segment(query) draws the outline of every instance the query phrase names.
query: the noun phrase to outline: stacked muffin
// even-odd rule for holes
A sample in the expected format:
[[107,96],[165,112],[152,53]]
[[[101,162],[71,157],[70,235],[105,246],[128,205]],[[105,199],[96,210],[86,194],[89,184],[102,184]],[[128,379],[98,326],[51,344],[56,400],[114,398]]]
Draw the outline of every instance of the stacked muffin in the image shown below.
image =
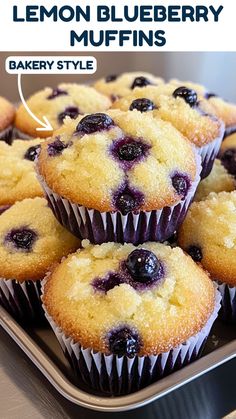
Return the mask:
[[[118,76],[109,76],[95,83],[93,87],[65,84],[38,92],[30,98],[30,105],[39,118],[47,115],[53,127],[53,132],[41,134],[45,139],[25,141],[16,140],[11,147],[4,144],[0,156],[7,156],[11,170],[0,176],[0,187],[5,200],[0,205],[13,206],[0,216],[0,258],[11,262],[11,269],[7,270],[8,262],[1,265],[1,304],[21,321],[33,306],[38,305],[29,315],[35,322],[40,296],[43,276],[42,298],[45,314],[75,372],[93,388],[114,395],[127,394],[151,383],[199,357],[220,308],[220,291],[223,296],[224,319],[235,320],[235,283],[230,268],[226,278],[220,269],[215,269],[210,237],[211,217],[207,218],[206,233],[201,218],[201,212],[214,215],[220,213],[225,220],[215,226],[215,236],[220,235],[226,247],[222,261],[230,262],[234,234],[233,223],[235,175],[234,170],[234,139],[228,137],[220,149],[226,126],[233,128],[235,107],[210,94],[203,87],[174,80],[168,83],[148,73],[125,73]],[[19,136],[29,139],[38,135],[35,124],[20,106],[16,114],[15,124]],[[186,253],[179,247],[171,248],[166,242],[179,230],[179,243]],[[21,182],[12,181],[12,177],[19,176],[18,172],[31,174],[31,181],[21,174]],[[25,292],[27,311],[23,310],[19,296]],[[37,299],[28,290],[32,285],[37,291]],[[230,224],[233,233],[227,234],[226,219]],[[208,194],[223,191],[227,194],[213,196]],[[42,196],[42,189],[47,199],[48,206]],[[34,177],[36,163],[38,180]],[[192,224],[203,228],[194,230]],[[191,204],[194,198],[200,203]],[[222,204],[227,195],[227,204]]]

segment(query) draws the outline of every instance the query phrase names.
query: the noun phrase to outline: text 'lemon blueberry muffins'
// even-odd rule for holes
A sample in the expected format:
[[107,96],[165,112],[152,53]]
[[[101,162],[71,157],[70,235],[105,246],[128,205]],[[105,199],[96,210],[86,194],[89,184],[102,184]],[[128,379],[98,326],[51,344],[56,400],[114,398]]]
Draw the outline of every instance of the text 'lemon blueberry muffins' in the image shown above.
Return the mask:
[[117,395],[131,392],[141,388],[196,359],[200,354],[220,306],[220,294],[205,272],[178,248],[156,243],[146,243],[137,247],[131,244],[108,243],[96,246],[83,242],[84,248],[66,259],[49,274],[43,283],[43,294],[42,298],[46,315],[65,353],[76,372],[94,388]]
[[6,99],[0,96],[0,140],[2,140],[9,144],[11,144],[12,140],[12,136],[13,126],[15,115],[15,108],[13,104],[12,104]]
[[222,314],[224,319],[230,321],[236,321],[236,266],[235,262],[236,256],[236,191],[228,193],[224,192],[217,194],[212,193],[206,200],[192,204],[185,220],[178,234],[178,240],[181,247],[190,254],[196,262],[200,262],[205,269],[210,273],[212,279],[218,283],[219,289],[222,295]]
[[156,86],[148,86],[141,88],[135,88],[133,92],[114,103],[112,108],[120,109],[124,111],[131,111],[144,113],[147,112],[152,113],[153,117],[160,118],[171,123],[194,145],[201,156],[202,160],[202,167],[201,178],[207,177],[211,170],[215,159],[218,154],[223,137],[225,127],[223,122],[215,116],[205,111],[204,108],[207,102],[205,98],[200,98],[195,90],[182,86],[176,88],[176,84],[169,83]]
[[189,88],[194,90],[198,93],[199,97],[203,97],[208,101],[208,106],[205,102],[205,112],[207,110],[215,115],[223,121],[225,125],[225,137],[226,137],[236,131],[236,104],[228,102],[215,93],[213,93],[203,86],[196,83],[190,82],[184,82],[174,79],[170,80],[170,82],[176,84],[176,86],[180,86],[184,85]]
[[[200,182],[194,197],[194,201],[199,201],[203,200],[208,197],[209,194],[213,192],[217,193],[224,192],[230,192],[236,189],[236,179],[224,166],[221,161],[217,158],[214,163],[213,168],[209,176]],[[236,164],[235,167],[236,170]]]
[[134,88],[138,87],[142,88],[149,85],[158,85],[164,83],[163,79],[159,78],[152,74],[145,72],[129,72],[123,73],[119,75],[110,75],[95,82],[94,88],[101,93],[109,97],[113,102],[120,98],[125,96],[131,93]]
[[43,140],[39,139],[26,141],[20,140],[15,140],[11,146],[3,142],[0,142],[0,168],[1,166],[0,175],[0,209],[11,205],[26,198],[33,198],[39,196],[43,197],[43,190],[37,178],[34,163]]
[[[94,88],[85,85],[64,83],[59,85],[56,89],[46,88],[32,95],[27,101],[28,106],[37,118],[43,121],[43,117],[46,116],[54,131],[60,127],[66,117],[74,119],[83,114],[107,110],[111,106],[111,101],[104,95],[98,92]],[[18,134],[19,138],[27,139],[31,138],[40,137],[46,138],[47,137],[52,136],[53,131],[41,131],[37,130],[39,125],[29,114],[22,103],[17,110],[15,119],[16,135]]]
[[107,241],[141,243],[147,241],[163,241],[170,237],[184,218],[199,182],[200,158],[186,139],[169,123],[155,119],[151,115],[115,110],[105,113],[88,115],[75,121],[68,121],[56,136],[42,146],[38,161],[38,168],[41,182],[55,215],[62,224],[80,238],[86,238],[95,243],[102,243]]
[[13,205],[12,207],[0,215],[0,303],[7,310],[18,320],[24,323],[38,323],[43,321],[44,317],[40,299],[41,287],[40,282],[54,263],[59,263],[63,256],[67,256],[71,252],[75,251],[79,246],[79,241],[60,225],[53,215],[44,198],[35,198],[33,199],[26,199]]

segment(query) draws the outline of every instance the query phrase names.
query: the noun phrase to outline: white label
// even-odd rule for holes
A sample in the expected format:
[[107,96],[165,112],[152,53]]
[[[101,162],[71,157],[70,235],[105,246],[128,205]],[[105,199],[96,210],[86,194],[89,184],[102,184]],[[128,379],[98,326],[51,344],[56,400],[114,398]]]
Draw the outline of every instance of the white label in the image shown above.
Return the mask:
[[11,56],[6,59],[5,68],[8,73],[13,74],[60,74],[60,73],[67,74],[92,74],[96,72],[97,68],[97,61],[94,57],[90,56]]

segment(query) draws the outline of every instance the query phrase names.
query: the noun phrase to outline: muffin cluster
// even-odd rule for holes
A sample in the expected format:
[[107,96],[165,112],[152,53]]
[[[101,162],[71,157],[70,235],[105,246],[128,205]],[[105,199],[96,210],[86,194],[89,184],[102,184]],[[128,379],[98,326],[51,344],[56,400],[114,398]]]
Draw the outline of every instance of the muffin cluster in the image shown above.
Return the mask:
[[2,99],[1,131],[0,156],[0,303],[15,319],[23,324],[39,325],[49,323],[74,371],[92,388],[109,395],[122,395],[138,390],[193,361],[199,357],[219,311],[224,321],[236,322],[236,286],[233,260],[236,243],[235,216],[236,138],[233,130],[236,125],[236,106],[226,102],[202,86],[173,79],[167,83],[162,79],[150,73],[136,72],[108,76],[89,86],[66,83],[34,93],[28,100],[29,107],[40,120],[46,116],[52,126],[52,131],[37,131],[37,125],[22,104],[16,109],[6,100]]

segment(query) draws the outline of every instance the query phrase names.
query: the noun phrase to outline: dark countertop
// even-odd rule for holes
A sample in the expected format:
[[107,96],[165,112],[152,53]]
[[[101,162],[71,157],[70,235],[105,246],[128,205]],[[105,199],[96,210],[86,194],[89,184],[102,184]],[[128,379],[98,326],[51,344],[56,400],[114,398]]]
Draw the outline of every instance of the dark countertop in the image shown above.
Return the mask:
[[0,329],[0,393],[1,419],[13,419],[18,418],[29,419],[58,419],[62,418],[97,419],[136,419],[142,418],[149,419],[216,419],[221,418],[230,413],[230,419],[236,418],[236,358],[230,361],[188,384],[153,403],[145,407],[125,413],[102,413],[90,411],[75,405],[63,398],[47,381],[44,377],[4,331]]

